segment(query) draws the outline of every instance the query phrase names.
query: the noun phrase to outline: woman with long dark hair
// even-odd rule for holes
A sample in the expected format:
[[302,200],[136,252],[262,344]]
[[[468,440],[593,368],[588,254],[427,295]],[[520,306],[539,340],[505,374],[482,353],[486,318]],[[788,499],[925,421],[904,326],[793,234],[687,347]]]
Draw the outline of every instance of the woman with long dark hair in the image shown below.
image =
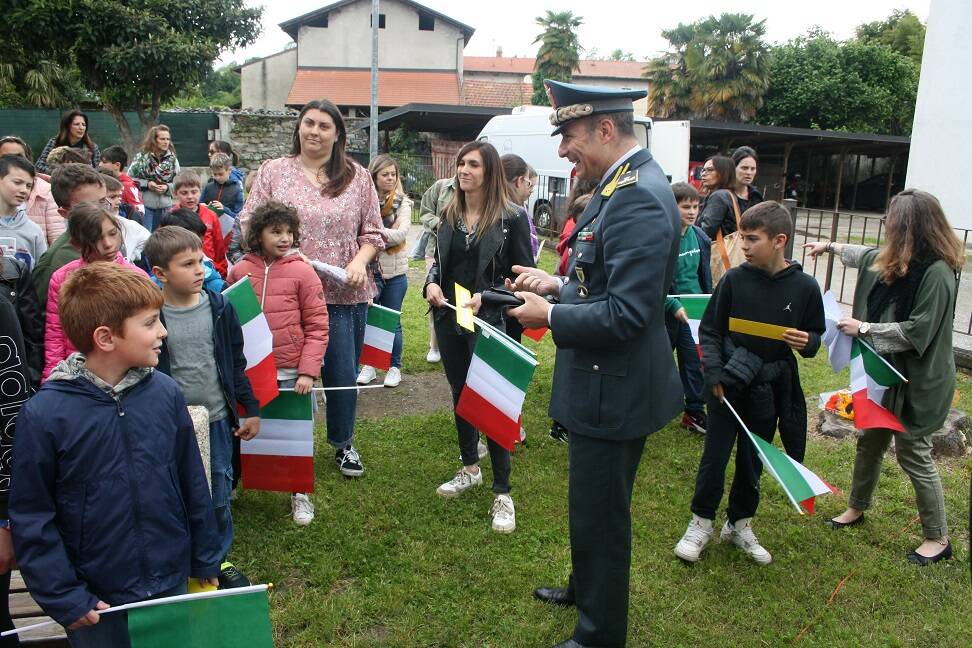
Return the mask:
[[[529,226],[521,211],[510,201],[499,155],[490,143],[472,142],[462,147],[457,156],[457,189],[438,226],[436,257],[428,274],[423,294],[433,309],[434,323],[443,365],[456,405],[463,388],[475,347],[476,336],[457,325],[455,313],[444,305],[469,306],[483,320],[501,330],[505,329],[503,308],[482,304],[481,292],[487,288],[503,287],[506,279],[515,280],[512,265],[534,266],[529,237]],[[515,511],[510,494],[510,452],[491,439],[487,440],[493,475],[492,529],[507,534],[515,529]],[[443,497],[454,497],[483,482],[478,455],[479,432],[457,414],[455,418],[463,466],[452,479],[440,485],[436,492]],[[457,283],[474,293],[468,304],[457,304],[454,287]]]
[[[347,130],[338,108],[330,101],[321,99],[308,102],[300,111],[294,130],[290,155],[264,162],[257,173],[239,220],[245,238],[250,215],[257,207],[270,200],[278,200],[296,208],[301,221],[301,252],[312,260],[343,268],[346,274],[346,282],[321,273],[329,317],[329,342],[324,358],[322,378],[325,387],[354,387],[357,374],[357,362],[362,348],[369,301],[378,293],[368,265],[385,246],[377,194],[369,172],[346,154]],[[365,470],[353,442],[357,395],[355,388],[330,392],[327,399],[326,418],[328,442],[335,450],[335,461],[341,473],[349,477],[361,476]]]
[[865,429],[858,439],[851,489],[847,510],[827,523],[835,530],[864,523],[864,512],[871,505],[886,450],[894,437],[896,461],[912,482],[925,542],[907,554],[908,561],[923,566],[953,557],[948,535],[942,485],[932,454],[932,434],[942,427],[950,409],[955,387],[955,368],[952,341],[952,332],[958,275],[965,263],[964,247],[951,228],[937,199],[924,191],[909,189],[898,194],[890,203],[886,220],[886,242],[882,249],[820,241],[805,246],[814,257],[827,252],[839,254],[844,265],[858,268],[852,317],[838,321],[841,332],[863,340],[909,380],[889,388],[879,404],[893,414],[904,427],[903,434],[884,428]]
[[142,198],[145,210],[143,216],[143,226],[151,232],[158,227],[162,216],[173,204],[174,178],[181,170],[176,154],[169,127],[163,124],[159,124],[148,129],[143,139],[141,149],[133,158],[128,170],[129,176],[139,184],[142,192]]
[[742,212],[736,194],[738,187],[735,164],[731,158],[715,154],[707,159],[702,168],[702,179],[704,194],[699,213],[699,225],[707,235],[714,240],[720,229],[725,237],[737,230],[737,223]]
[[47,164],[47,157],[52,149],[62,146],[67,146],[77,149],[82,152],[93,167],[98,168],[101,156],[100,149],[91,138],[88,132],[88,118],[86,114],[80,111],[75,110],[65,113],[61,119],[58,134],[50,138],[41,153],[36,163],[36,167],[39,172],[47,174],[51,172]]
[[737,182],[736,195],[741,213],[745,212],[748,208],[764,201],[763,195],[753,184],[757,173],[758,163],[758,156],[755,150],[748,146],[740,146],[734,150],[731,156],[736,168],[736,178]]

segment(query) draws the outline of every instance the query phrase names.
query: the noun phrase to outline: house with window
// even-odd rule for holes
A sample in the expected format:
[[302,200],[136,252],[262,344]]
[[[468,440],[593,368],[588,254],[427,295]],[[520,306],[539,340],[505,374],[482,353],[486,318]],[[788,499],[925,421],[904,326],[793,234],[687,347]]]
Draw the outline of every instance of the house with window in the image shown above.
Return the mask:
[[[240,67],[243,108],[280,110],[286,107],[299,107],[311,99],[327,97],[350,116],[366,115],[370,105],[372,47],[371,2],[364,0],[342,0],[279,24],[297,45],[264,58],[248,62]],[[464,47],[475,32],[473,28],[411,0],[382,0],[379,18],[379,108],[383,110],[412,102],[458,105],[461,101]]]
[[[381,0],[379,20],[379,69],[378,102],[381,113],[407,104],[504,108],[531,103],[534,58],[504,57],[500,48],[494,56],[476,57],[462,54],[475,29],[411,0]],[[242,108],[280,110],[286,107],[298,108],[309,100],[327,96],[349,116],[367,116],[370,104],[371,28],[371,3],[367,0],[342,0],[279,24],[294,42],[283,51],[241,65]],[[647,89],[647,80],[640,76],[645,62],[581,60],[573,81],[583,84]],[[645,113],[646,100],[636,103],[636,112]]]

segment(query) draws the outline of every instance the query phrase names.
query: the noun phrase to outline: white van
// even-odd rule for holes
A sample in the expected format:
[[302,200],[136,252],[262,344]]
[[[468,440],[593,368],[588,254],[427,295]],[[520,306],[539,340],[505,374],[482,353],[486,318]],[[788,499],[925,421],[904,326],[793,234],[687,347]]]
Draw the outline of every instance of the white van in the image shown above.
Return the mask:
[[[517,154],[538,172],[539,180],[528,202],[527,209],[533,216],[536,227],[549,233],[558,233],[563,222],[566,199],[570,188],[570,178],[573,166],[569,161],[558,156],[560,138],[550,136],[554,129],[549,120],[551,108],[538,106],[518,106],[512,110],[512,114],[493,117],[479,134],[478,140],[492,143],[500,155]],[[673,181],[687,181],[688,165],[688,122],[666,122],[663,134],[654,132],[652,119],[644,116],[635,115],[635,134],[640,145],[650,150]],[[672,123],[684,123],[684,128],[679,129],[671,127]]]

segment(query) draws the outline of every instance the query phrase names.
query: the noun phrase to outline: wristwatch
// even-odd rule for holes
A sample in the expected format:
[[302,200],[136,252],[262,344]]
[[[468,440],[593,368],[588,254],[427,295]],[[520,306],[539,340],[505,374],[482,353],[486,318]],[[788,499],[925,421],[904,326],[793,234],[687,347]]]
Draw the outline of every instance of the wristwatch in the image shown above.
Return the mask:
[[871,327],[871,324],[867,322],[862,322],[859,327],[859,336],[863,336],[868,334]]

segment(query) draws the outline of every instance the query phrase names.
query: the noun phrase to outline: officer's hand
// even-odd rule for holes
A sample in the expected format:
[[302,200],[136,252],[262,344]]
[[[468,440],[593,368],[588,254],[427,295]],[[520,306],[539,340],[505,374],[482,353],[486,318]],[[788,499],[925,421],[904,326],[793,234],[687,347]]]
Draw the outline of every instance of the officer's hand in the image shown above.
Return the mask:
[[676,312],[674,316],[676,320],[683,323],[688,324],[689,320],[686,310],[682,307]]
[[725,394],[723,385],[720,383],[716,383],[718,384],[713,385],[711,389],[713,394],[717,399],[720,403],[724,401]]
[[531,292],[516,292],[515,295],[524,300],[524,304],[515,308],[509,309],[508,314],[516,318],[524,328],[540,328],[548,326],[548,314],[552,306],[551,304],[541,297]]
[[481,293],[476,293],[472,295],[471,299],[459,305],[464,308],[470,308],[475,316],[479,311],[482,305],[482,297]]
[[544,271],[537,268],[513,265],[511,270],[518,275],[511,289],[517,291],[527,291],[541,296],[548,295],[559,295],[562,285],[560,281]]

